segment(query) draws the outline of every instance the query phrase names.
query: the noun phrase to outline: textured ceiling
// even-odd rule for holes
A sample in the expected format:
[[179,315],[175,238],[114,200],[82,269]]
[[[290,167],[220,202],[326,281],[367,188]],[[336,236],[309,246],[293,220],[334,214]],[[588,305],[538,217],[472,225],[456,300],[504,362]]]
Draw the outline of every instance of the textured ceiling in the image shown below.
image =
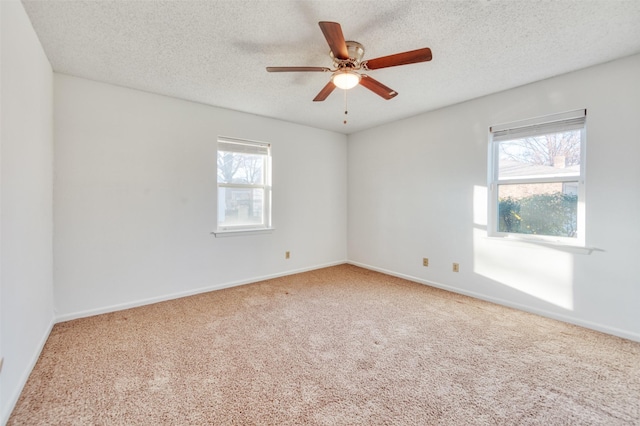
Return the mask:
[[[62,73],[349,134],[420,113],[640,52],[640,1],[597,0],[555,1],[476,0],[456,1],[241,1],[22,1],[54,70]],[[365,45],[365,60],[424,47],[432,48],[433,61],[372,71],[368,74],[400,93],[388,102],[361,86],[348,91],[348,125],[343,125],[345,96],[337,89],[325,102],[311,102],[330,77],[329,73],[266,73],[265,66],[332,66],[328,47],[317,21],[339,21],[346,38]]]

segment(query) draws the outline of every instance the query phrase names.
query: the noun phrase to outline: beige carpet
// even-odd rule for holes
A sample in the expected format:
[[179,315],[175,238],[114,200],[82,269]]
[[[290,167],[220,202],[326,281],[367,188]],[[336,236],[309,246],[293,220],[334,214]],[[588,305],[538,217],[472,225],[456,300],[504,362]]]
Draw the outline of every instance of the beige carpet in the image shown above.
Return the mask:
[[573,424],[640,424],[640,344],[347,265],[344,265],[56,325],[11,417],[9,425],[215,424],[220,425],[285,424],[354,425]]

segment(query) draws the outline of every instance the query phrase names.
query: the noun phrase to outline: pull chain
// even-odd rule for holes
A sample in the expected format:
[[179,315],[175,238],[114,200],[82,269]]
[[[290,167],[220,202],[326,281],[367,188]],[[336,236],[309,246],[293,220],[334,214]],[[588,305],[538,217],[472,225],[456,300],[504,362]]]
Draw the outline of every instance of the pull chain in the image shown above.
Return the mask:
[[344,98],[345,108],[344,115],[345,113],[345,118],[343,122],[346,126],[347,122],[346,117],[348,113],[347,102],[347,90],[344,90]]

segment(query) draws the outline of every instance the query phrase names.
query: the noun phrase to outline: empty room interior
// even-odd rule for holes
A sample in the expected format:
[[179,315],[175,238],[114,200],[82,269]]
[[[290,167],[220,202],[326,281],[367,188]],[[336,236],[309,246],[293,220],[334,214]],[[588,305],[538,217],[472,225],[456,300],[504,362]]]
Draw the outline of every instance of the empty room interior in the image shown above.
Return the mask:
[[325,1],[67,1],[1,0],[0,275],[0,424],[640,424],[640,26],[640,2],[634,1]]

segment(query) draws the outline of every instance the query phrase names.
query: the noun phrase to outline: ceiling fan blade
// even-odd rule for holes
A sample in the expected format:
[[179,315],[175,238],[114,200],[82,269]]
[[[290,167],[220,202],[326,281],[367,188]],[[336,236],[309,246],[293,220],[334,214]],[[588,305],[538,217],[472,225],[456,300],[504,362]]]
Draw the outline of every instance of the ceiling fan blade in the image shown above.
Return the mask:
[[365,68],[371,70],[396,66],[430,61],[432,58],[432,54],[430,48],[422,48],[424,49],[419,49],[373,59],[365,61]]
[[374,79],[366,75],[361,75],[360,85],[361,85],[368,89],[387,100],[391,99],[399,94],[394,90],[388,87]]
[[329,81],[313,100],[314,102],[323,101],[331,94],[336,87],[332,81]]
[[335,58],[343,60],[349,59],[348,50],[340,24],[334,22],[320,21],[319,25]]
[[330,69],[326,67],[315,67],[300,66],[296,67],[266,67],[267,72],[323,72],[330,71]]

